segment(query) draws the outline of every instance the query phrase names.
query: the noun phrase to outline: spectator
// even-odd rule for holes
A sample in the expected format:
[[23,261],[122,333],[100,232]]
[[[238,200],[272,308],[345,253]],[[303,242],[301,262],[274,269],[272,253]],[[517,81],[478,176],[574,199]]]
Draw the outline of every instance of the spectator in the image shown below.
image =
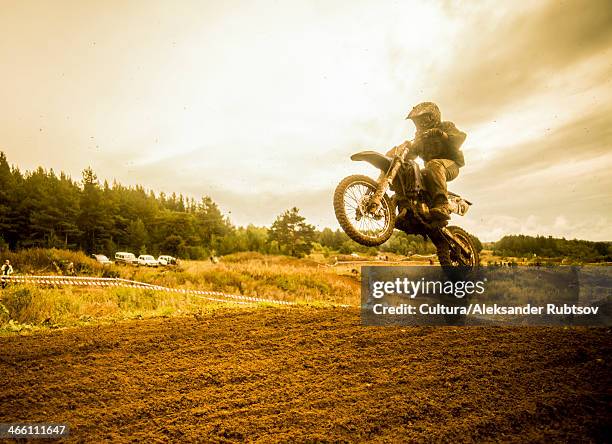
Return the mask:
[[2,288],[5,288],[8,282],[4,280],[4,277],[7,276],[11,275],[13,273],[13,269],[11,265],[9,260],[7,259],[1,268],[2,284]]

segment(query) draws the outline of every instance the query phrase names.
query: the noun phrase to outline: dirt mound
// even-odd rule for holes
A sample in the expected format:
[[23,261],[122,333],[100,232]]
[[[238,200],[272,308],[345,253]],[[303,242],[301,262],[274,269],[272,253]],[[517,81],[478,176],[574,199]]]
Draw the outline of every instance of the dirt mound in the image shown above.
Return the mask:
[[221,310],[207,316],[127,322],[109,326],[80,328],[32,336],[0,338],[0,421],[65,422],[71,426],[73,440],[212,441],[364,441],[533,441],[602,440],[610,433],[611,407],[610,387],[612,343],[609,329],[501,328],[442,328],[362,327],[356,310],[298,309]]

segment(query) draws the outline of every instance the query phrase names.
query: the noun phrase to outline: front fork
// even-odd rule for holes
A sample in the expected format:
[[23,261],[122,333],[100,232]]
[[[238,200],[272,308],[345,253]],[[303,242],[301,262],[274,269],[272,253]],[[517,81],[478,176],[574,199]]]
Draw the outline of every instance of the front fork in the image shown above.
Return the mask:
[[381,173],[377,181],[378,185],[375,192],[369,200],[368,205],[368,209],[372,214],[376,214],[381,209],[382,203],[382,199],[384,195],[390,187],[398,172],[402,165],[402,160],[406,152],[407,148],[405,148],[395,155],[395,156],[391,166],[387,172]]

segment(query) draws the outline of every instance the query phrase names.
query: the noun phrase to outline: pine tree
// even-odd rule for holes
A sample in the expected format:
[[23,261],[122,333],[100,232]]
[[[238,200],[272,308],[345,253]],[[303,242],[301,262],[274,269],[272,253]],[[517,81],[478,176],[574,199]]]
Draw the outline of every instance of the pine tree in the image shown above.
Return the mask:
[[147,252],[148,234],[144,224],[140,218],[135,221],[131,221],[128,226],[127,233],[130,247],[139,254],[143,254]]
[[109,237],[108,229],[111,221],[105,213],[102,204],[102,191],[100,188],[97,177],[91,168],[89,167],[83,171],[82,187],[83,186],[80,202],[80,209],[77,221],[79,229],[82,233],[80,245],[82,249],[89,253],[93,253],[104,249],[105,240]]
[[277,242],[281,250],[292,256],[300,257],[309,254],[312,249],[312,244],[315,239],[315,231],[314,226],[310,225],[305,222],[305,218],[299,215],[299,210],[296,206],[291,209],[286,211],[276,219],[271,228],[269,234],[269,240]]
[[15,248],[16,242],[14,224],[15,224],[13,210],[16,205],[16,184],[14,176],[8,163],[4,152],[0,152],[0,232],[3,239],[11,248]]

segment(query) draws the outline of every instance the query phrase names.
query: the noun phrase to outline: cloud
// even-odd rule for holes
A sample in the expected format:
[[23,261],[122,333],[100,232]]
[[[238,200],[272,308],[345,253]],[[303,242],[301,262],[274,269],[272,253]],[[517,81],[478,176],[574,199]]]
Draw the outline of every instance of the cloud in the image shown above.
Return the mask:
[[502,216],[492,216],[476,223],[468,218],[462,225],[467,230],[477,235],[481,241],[495,241],[506,235],[515,235],[519,234],[535,236],[540,235],[557,237],[569,239],[588,239],[596,241],[608,241],[610,237],[609,227],[611,222],[610,218],[602,216],[592,219],[573,222],[568,219],[567,215],[561,214],[548,218],[532,214],[524,217]]
[[578,117],[559,128],[543,132],[539,137],[516,145],[511,144],[497,152],[491,147],[490,157],[465,170],[470,172],[467,180],[472,188],[480,187],[490,183],[493,176],[498,184],[507,180],[525,175],[560,164],[565,165],[570,172],[572,163],[587,159],[597,158],[609,153],[612,142],[612,128],[610,116],[612,115],[612,105],[607,103],[605,107],[592,110],[590,114]]
[[246,225],[250,224],[270,226],[278,216],[286,210],[298,206],[301,214],[306,217],[308,223],[316,225],[320,228],[333,225],[333,219],[332,197],[329,190],[316,190],[299,192],[277,193],[249,193],[247,189],[243,194],[220,189],[213,192],[214,200],[219,204],[220,208],[228,214],[232,222],[237,225]]
[[488,221],[524,220],[532,216],[546,229],[559,217],[580,231],[580,219],[595,220],[609,212],[611,123],[608,116],[612,115],[609,62],[612,52],[612,9],[607,1],[523,2],[448,2],[391,2],[382,7],[376,2],[265,2],[236,6],[221,2],[183,2],[179,8],[162,2],[80,6],[23,4],[0,16],[0,26],[7,30],[7,38],[0,42],[0,54],[12,61],[0,73],[0,96],[6,105],[0,112],[0,148],[24,170],[40,165],[77,176],[90,164],[101,178],[197,198],[206,194],[215,199],[237,224],[268,224],[284,210],[297,205],[313,224],[337,226],[330,201],[335,185],[348,174],[378,175],[370,166],[349,162],[348,155],[362,149],[384,150],[410,137],[413,127],[402,118],[415,101],[438,100],[444,116],[469,133],[464,148],[468,164],[451,187],[476,202],[465,221],[478,233],[495,233]]
[[[457,41],[452,44],[451,60],[447,64],[444,72],[438,72],[436,77],[441,79],[436,95],[443,98],[451,114],[461,112],[464,119],[469,123],[488,119],[527,95],[535,92],[565,69],[593,56],[602,55],[601,51],[609,47],[612,40],[612,8],[607,0],[597,0],[586,3],[576,0],[562,2],[549,1],[542,6],[521,11],[517,14],[494,15],[488,10],[475,13],[472,18],[458,8],[451,11],[451,15],[461,19],[466,34],[457,36]],[[605,57],[597,62],[609,71],[609,58]]]
[[[612,187],[612,151],[612,129],[610,122],[612,106],[597,109],[539,137],[492,152],[489,156],[470,163],[469,158],[458,179],[450,184],[450,188],[472,200],[475,204],[462,223],[466,223],[478,234],[489,240],[494,240],[502,233],[508,234],[515,230],[524,234],[540,233],[601,240],[612,239],[612,229],[608,219],[612,211],[609,191]],[[557,223],[562,219],[568,223],[562,227]]]

